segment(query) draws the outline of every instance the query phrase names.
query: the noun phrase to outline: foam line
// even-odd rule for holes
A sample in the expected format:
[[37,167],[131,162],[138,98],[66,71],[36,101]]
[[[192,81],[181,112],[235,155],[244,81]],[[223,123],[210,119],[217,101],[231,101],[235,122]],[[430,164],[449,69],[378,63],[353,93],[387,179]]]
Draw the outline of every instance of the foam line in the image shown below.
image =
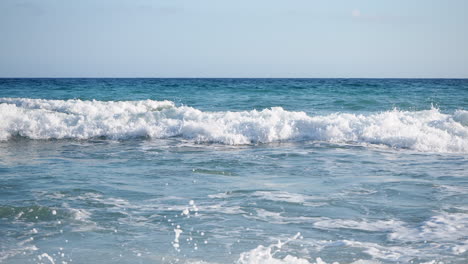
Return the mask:
[[87,139],[101,137],[122,140],[141,137],[156,139],[161,138],[178,137],[202,143],[212,142],[234,145],[292,141],[321,141],[335,143],[379,144],[399,149],[405,148],[423,152],[449,152],[468,153],[468,111],[458,110],[451,114],[445,114],[436,109],[420,111],[404,111],[394,110],[364,115],[348,113],[335,113],[327,115],[309,116],[305,113],[287,111],[280,107],[274,107],[270,109],[235,112],[204,112],[194,108],[185,106],[175,106],[174,102],[149,100],[137,101],[108,101],[54,100],[19,98],[0,98],[0,140],[5,141],[17,136],[33,139]]

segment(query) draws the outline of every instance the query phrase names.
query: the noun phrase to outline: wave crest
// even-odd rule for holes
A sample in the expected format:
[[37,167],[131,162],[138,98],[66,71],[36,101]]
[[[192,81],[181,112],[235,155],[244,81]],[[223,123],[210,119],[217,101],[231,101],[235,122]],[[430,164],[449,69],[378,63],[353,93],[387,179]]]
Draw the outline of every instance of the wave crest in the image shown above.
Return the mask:
[[115,102],[71,100],[53,100],[18,98],[0,98],[0,140],[4,141],[14,136],[26,137],[32,139],[87,139],[101,137],[113,139],[124,139],[140,137],[160,138],[179,137],[193,140],[200,143],[215,142],[231,145],[265,143],[283,141],[301,141],[310,140],[337,143],[352,143],[381,144],[395,148],[405,148],[426,152],[455,152],[468,153],[468,111],[458,110],[452,115],[442,113],[437,109],[410,112],[395,110],[366,115],[360,115],[348,113],[337,113],[319,116],[309,116],[305,113],[287,111],[280,107],[274,107],[270,109],[235,112],[204,112],[194,108],[185,106],[175,106],[174,102],[149,100],[139,101],[119,101]]

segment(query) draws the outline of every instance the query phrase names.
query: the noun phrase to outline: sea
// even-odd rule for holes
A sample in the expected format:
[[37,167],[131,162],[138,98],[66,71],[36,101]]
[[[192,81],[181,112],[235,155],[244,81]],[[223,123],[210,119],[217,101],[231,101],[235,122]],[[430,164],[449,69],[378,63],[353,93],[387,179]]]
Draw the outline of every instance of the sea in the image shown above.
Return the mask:
[[468,264],[468,79],[156,79],[134,78],[130,79],[0,79],[0,262],[57,264],[88,263],[194,263],[351,264],[403,263],[426,264]]

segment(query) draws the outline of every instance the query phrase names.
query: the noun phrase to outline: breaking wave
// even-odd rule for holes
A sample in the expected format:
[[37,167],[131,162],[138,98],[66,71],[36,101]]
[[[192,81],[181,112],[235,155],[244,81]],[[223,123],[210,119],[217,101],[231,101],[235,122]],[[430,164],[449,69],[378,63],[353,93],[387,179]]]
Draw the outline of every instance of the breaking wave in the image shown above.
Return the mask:
[[5,141],[17,136],[33,139],[88,139],[101,137],[120,140],[139,137],[160,138],[178,137],[195,141],[199,143],[212,142],[235,145],[291,141],[321,141],[335,143],[379,144],[398,149],[402,148],[425,152],[449,152],[468,153],[468,111],[458,110],[451,114],[445,114],[436,109],[420,111],[403,111],[395,110],[364,115],[348,113],[336,113],[318,116],[310,116],[303,112],[287,111],[280,107],[274,107],[270,109],[235,112],[206,112],[187,106],[176,106],[172,101],[110,101],[54,100],[19,98],[0,98],[0,140]]

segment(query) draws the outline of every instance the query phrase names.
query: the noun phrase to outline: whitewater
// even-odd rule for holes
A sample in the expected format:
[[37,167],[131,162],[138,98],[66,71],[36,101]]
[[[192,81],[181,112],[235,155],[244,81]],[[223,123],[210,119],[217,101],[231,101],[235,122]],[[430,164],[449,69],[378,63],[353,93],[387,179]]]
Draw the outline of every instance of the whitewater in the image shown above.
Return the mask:
[[337,113],[321,116],[309,116],[304,112],[287,111],[280,107],[273,107],[269,109],[234,112],[230,111],[218,112],[204,112],[189,106],[176,106],[172,101],[112,101],[52,100],[17,98],[0,98],[0,140],[6,140],[18,136],[34,139],[88,139],[102,137],[121,140],[140,137],[159,138],[179,137],[201,143],[219,143],[233,145],[309,140],[336,143],[352,143],[379,144],[394,148],[409,149],[426,152],[455,152],[468,153],[468,111],[458,109],[452,114],[443,114],[436,108],[423,111],[400,111],[396,109],[367,115],[346,113]]

